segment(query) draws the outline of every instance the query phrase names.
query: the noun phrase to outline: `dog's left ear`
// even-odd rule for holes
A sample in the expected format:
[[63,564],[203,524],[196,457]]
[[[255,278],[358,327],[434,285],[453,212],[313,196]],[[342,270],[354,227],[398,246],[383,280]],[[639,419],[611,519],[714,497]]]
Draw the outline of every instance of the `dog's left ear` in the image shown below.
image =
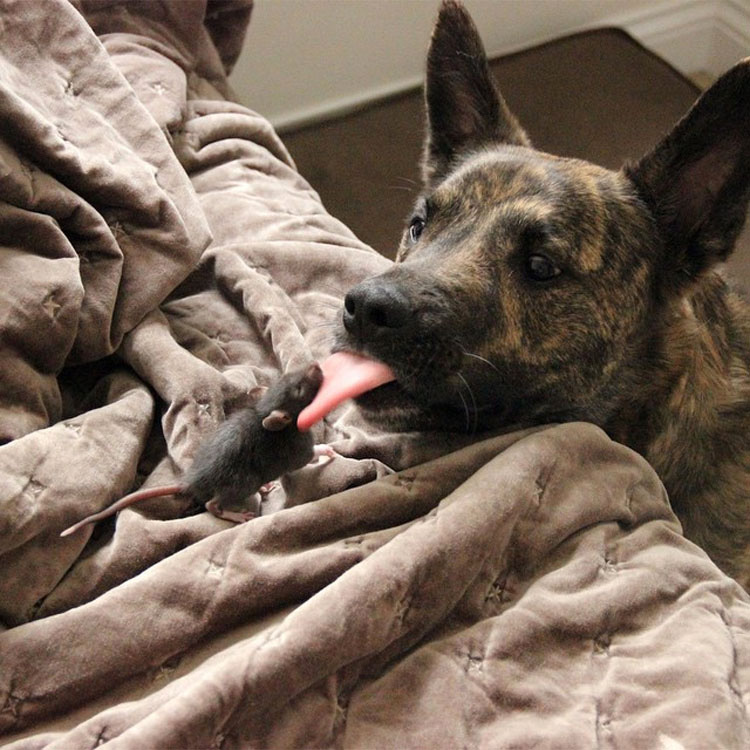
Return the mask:
[[264,429],[274,432],[282,430],[291,423],[292,419],[291,415],[287,411],[283,410],[275,409],[262,420],[262,425]]
[[641,196],[651,209],[664,242],[666,256],[662,265],[668,285],[679,291],[713,265],[729,256],[746,217],[750,195],[750,57],[735,66],[706,91],[687,114],[655,149],[633,166],[626,166],[624,171],[634,182]]
[[444,0],[433,32],[427,59],[425,94],[427,109],[428,129],[423,160],[424,182],[429,185],[446,174],[456,156],[481,146],[502,143],[529,146],[529,140],[496,88],[478,30],[464,7],[455,0]]

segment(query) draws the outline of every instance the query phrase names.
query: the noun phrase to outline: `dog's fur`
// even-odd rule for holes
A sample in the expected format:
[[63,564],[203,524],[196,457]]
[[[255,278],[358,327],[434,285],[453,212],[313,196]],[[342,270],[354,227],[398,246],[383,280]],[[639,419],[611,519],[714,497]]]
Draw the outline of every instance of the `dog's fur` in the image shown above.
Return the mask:
[[750,189],[750,59],[725,74],[649,155],[617,172],[536,151],[494,86],[477,29],[459,2],[444,1],[428,54],[426,89],[428,128],[423,165],[424,188],[392,269],[353,288],[347,296],[337,348],[363,352],[391,365],[399,380],[359,399],[373,417],[414,427],[471,429],[584,419],[602,426],[611,436],[644,454],[660,474],[688,537],[702,545],[722,568],[747,586],[750,574],[750,310],[728,286],[716,266],[729,255],[746,216]]

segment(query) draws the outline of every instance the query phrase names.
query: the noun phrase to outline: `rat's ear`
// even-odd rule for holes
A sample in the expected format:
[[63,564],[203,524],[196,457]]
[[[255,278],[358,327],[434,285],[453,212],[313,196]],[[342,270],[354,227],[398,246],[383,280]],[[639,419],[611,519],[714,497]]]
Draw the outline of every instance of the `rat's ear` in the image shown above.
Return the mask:
[[292,418],[289,412],[279,409],[275,409],[262,420],[262,424],[263,428],[269,431],[281,431],[292,422]]

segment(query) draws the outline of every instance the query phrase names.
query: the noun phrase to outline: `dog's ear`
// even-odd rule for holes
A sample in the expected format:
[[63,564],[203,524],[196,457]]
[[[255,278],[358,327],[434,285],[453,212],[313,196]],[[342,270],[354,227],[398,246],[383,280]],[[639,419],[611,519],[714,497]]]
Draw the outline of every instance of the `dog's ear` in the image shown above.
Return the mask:
[[443,176],[456,156],[469,150],[493,143],[529,145],[529,140],[495,87],[480,36],[469,14],[457,0],[444,0],[433,33],[428,54],[425,91],[428,125],[423,162],[423,175],[427,186]]
[[695,104],[687,114],[655,149],[633,166],[626,166],[625,170],[652,211],[664,242],[666,256],[662,268],[668,285],[679,291],[713,265],[729,256],[746,217],[750,195],[750,58],[746,58],[722,76]]

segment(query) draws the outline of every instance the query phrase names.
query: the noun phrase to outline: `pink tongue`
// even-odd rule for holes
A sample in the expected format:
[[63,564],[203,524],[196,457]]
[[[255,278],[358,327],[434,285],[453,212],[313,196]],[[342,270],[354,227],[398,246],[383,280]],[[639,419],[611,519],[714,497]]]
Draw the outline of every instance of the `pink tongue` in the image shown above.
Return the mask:
[[300,431],[309,430],[315,422],[321,419],[344,400],[357,396],[395,379],[393,371],[385,364],[362,356],[347,352],[338,352],[327,358],[321,365],[323,373],[323,382],[314,400],[299,415],[297,425]]

